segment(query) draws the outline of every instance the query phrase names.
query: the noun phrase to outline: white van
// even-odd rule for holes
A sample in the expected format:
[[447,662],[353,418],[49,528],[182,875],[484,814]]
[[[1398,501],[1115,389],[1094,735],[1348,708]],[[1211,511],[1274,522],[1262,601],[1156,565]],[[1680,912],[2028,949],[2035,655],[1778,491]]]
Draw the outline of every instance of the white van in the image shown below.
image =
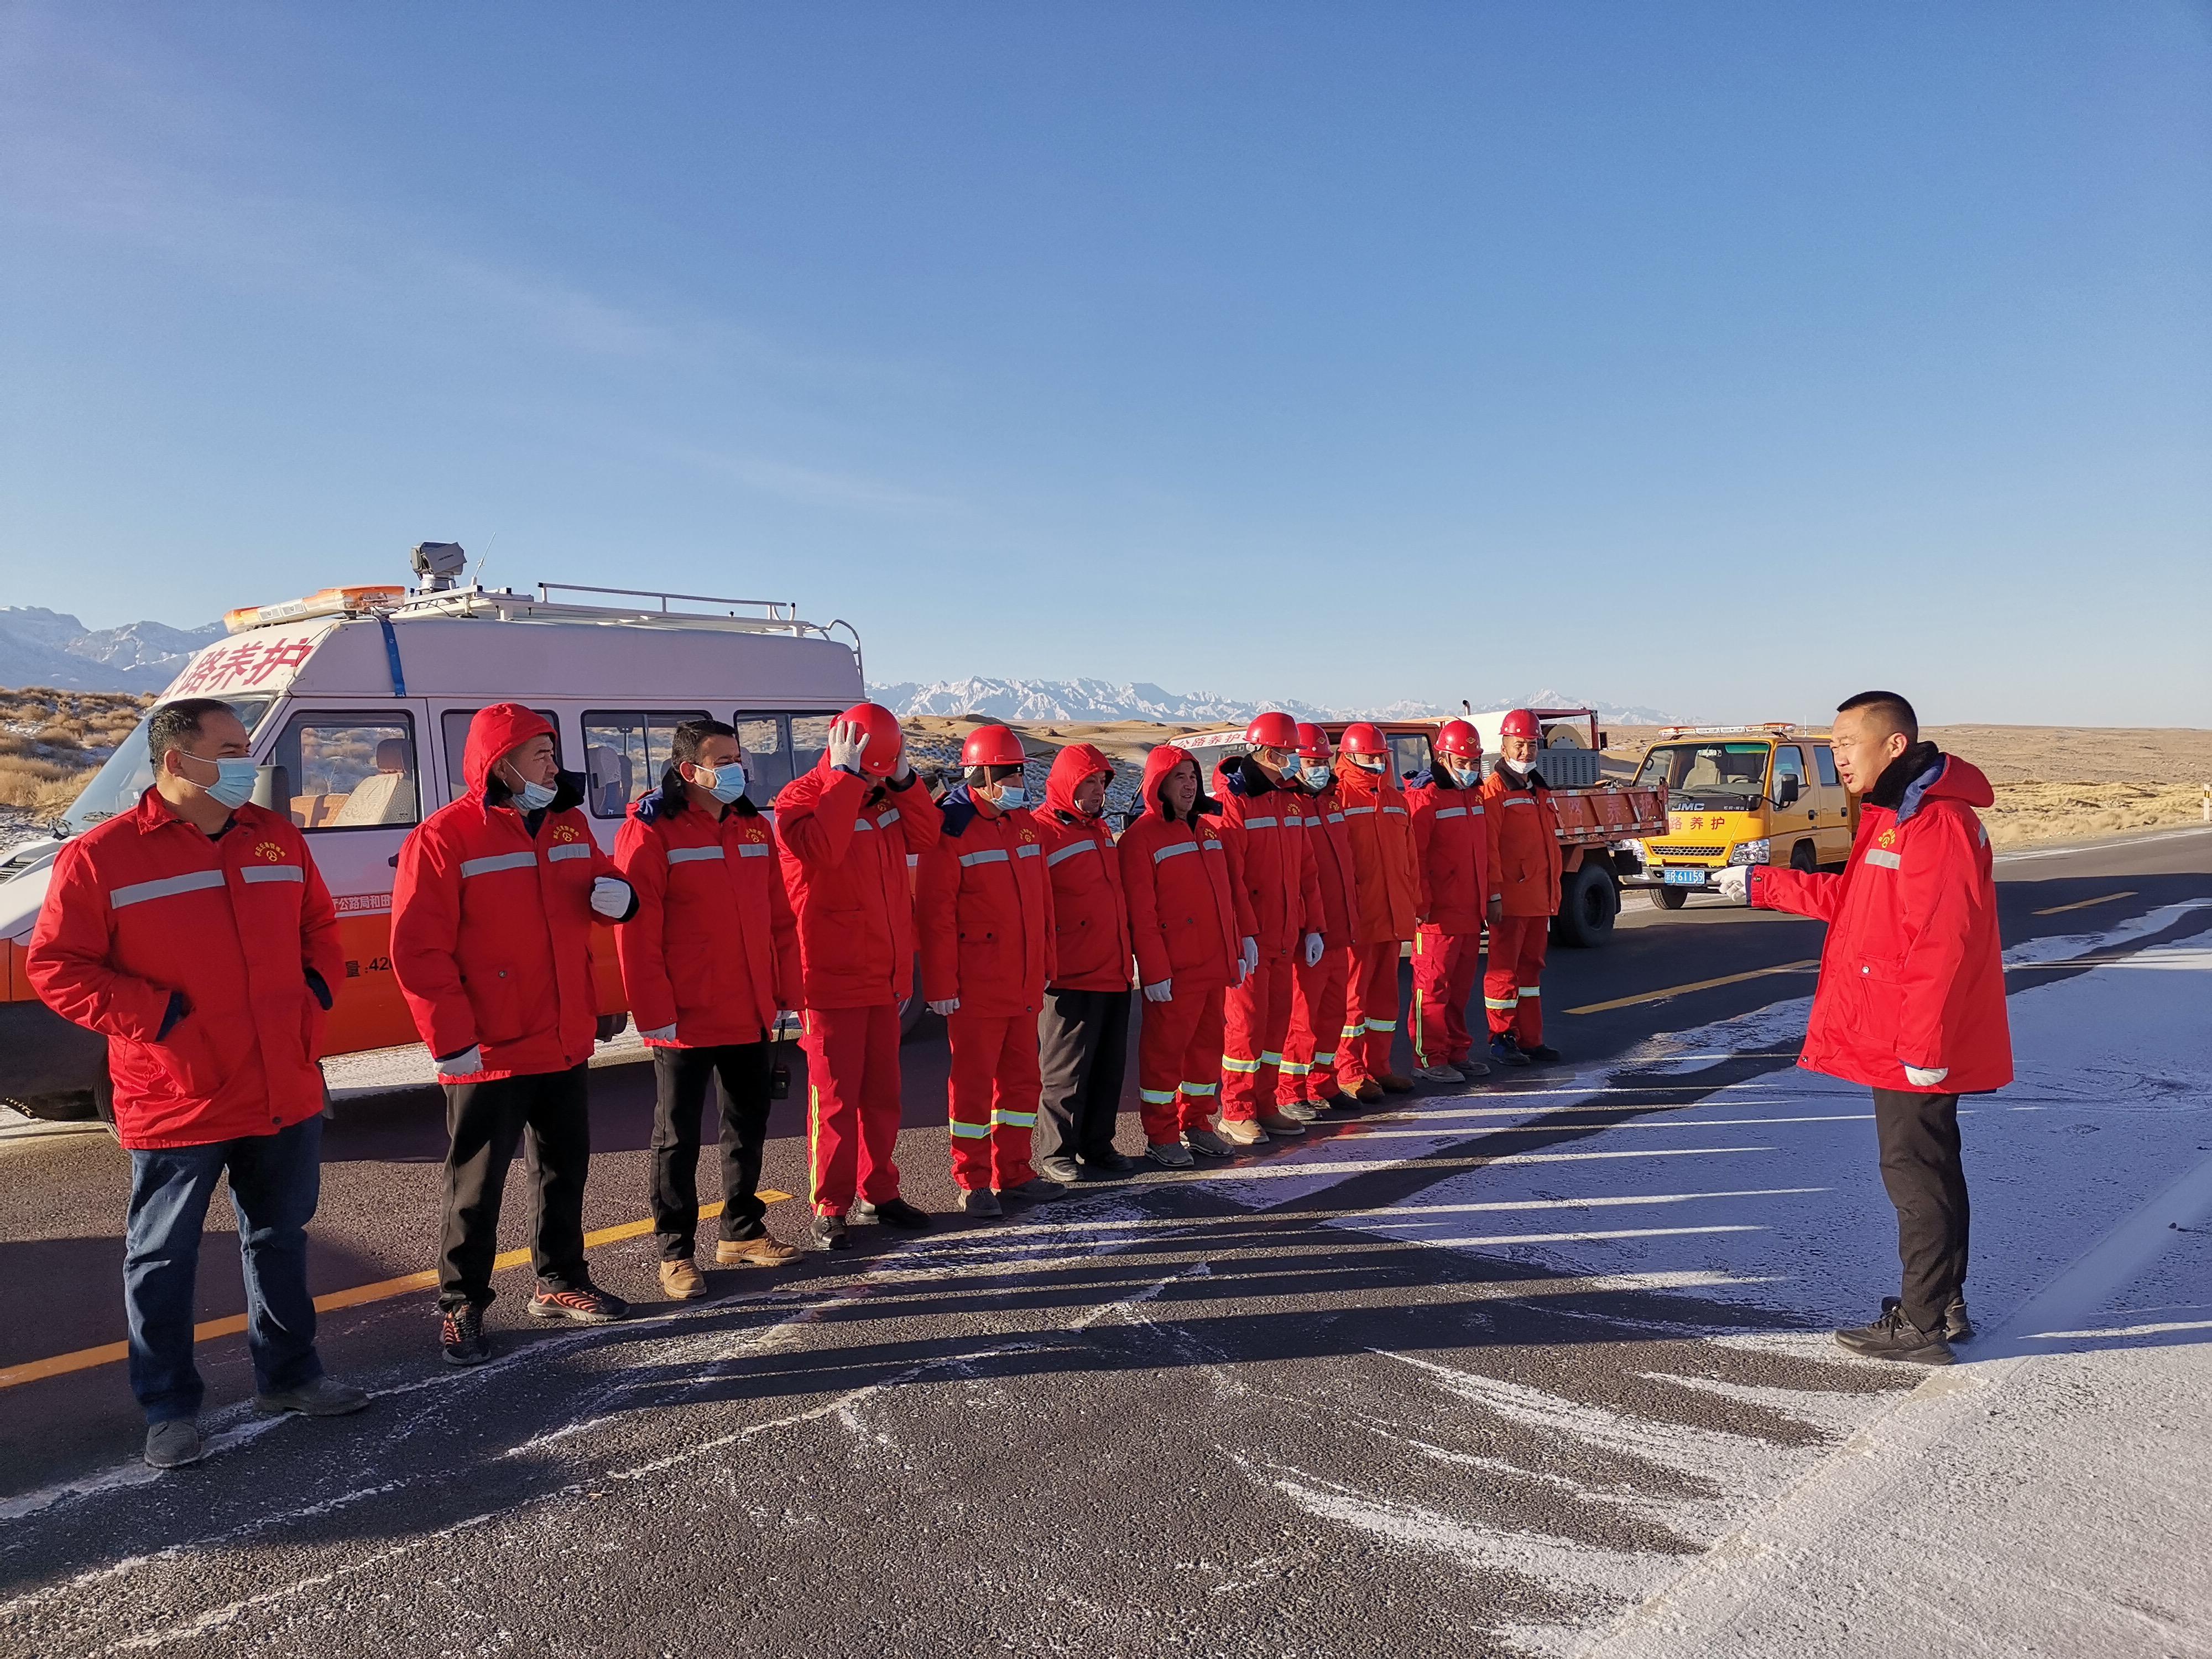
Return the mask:
[[[471,718],[492,702],[522,702],[553,722],[562,767],[584,775],[586,811],[598,840],[610,849],[629,805],[659,785],[675,725],[704,715],[734,724],[747,755],[750,798],[761,803],[820,757],[831,718],[864,696],[860,643],[848,624],[806,623],[790,604],[545,584],[532,593],[444,585],[446,575],[429,574],[422,587],[329,588],[302,600],[230,612],[226,639],[198,653],[160,701],[211,696],[231,704],[252,732],[260,805],[287,810],[303,831],[338,908],[347,964],[327,1030],[332,1054],[405,1044],[416,1037],[388,962],[389,913],[396,856],[410,827],[463,792],[462,759]],[[0,999],[0,1099],[38,1115],[75,1115],[105,1082],[103,1041],[46,1011],[27,983],[23,961],[60,837],[17,847],[0,867],[0,939],[6,949],[4,999]],[[80,831],[135,805],[152,778],[143,737],[133,734],[100,770],[64,818],[65,831]],[[611,939],[594,960],[602,1009],[626,1008]]]

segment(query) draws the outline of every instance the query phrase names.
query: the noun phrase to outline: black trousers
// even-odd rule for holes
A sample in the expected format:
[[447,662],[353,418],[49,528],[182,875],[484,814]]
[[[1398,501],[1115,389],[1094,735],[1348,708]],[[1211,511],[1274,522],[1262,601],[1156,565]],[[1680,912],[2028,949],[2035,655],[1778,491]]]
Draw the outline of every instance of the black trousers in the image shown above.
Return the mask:
[[1111,1152],[1125,1073],[1132,993],[1047,989],[1039,1018],[1040,1056],[1042,1085],[1040,1117],[1034,1142],[1035,1156],[1093,1158]]
[[700,1210],[696,1181],[704,1103],[709,1080],[716,1084],[724,1204],[719,1236],[730,1242],[758,1237],[764,1232],[765,1206],[757,1195],[770,1103],[771,1044],[763,1043],[652,1050],[656,1088],[650,1199],[657,1243],[662,1261],[688,1260],[694,1254]]
[[440,1275],[440,1306],[448,1311],[471,1304],[482,1308],[495,1299],[491,1285],[505,1178],[520,1143],[532,1194],[533,1262],[540,1285],[546,1290],[580,1290],[587,1286],[581,1207],[591,1158],[586,1066],[565,1071],[447,1085],[448,1138]]
[[1899,1249],[1903,1271],[1901,1297],[1905,1314],[1923,1330],[1940,1330],[1948,1305],[1963,1296],[1968,1266],[1969,1205],[1957,1115],[1959,1096],[1875,1089],[1873,1094],[1883,1182],[1897,1212]]

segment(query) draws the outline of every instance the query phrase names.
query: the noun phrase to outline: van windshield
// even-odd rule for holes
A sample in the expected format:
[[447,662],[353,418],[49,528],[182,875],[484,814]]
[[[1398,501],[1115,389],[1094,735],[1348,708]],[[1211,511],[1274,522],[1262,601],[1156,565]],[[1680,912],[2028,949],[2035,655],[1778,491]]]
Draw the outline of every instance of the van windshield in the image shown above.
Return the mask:
[[1763,743],[1687,743],[1657,746],[1648,752],[1636,780],[1638,785],[1662,787],[1668,790],[1670,807],[1687,807],[1713,804],[1716,797],[1746,805],[1764,796],[1770,746]]
[[[133,808],[154,779],[142,721],[97,772],[62,820],[69,833],[82,833],[110,817]],[[275,701],[272,696],[234,697],[225,700],[247,729],[250,737],[256,732]]]

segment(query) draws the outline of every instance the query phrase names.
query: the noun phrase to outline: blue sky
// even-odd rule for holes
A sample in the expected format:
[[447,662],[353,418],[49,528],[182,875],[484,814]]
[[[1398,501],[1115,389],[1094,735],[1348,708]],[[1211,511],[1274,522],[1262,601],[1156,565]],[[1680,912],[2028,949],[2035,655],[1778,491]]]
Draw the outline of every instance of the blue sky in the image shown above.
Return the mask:
[[340,580],[397,580],[413,541],[459,538],[496,583],[560,580],[781,599],[860,625],[874,678],[1090,675],[1340,704],[1559,689],[1707,715],[1803,714],[1878,682],[1945,720],[2212,725],[2212,8],[2203,6],[1541,4],[4,6],[0,21],[0,602],[182,623]]

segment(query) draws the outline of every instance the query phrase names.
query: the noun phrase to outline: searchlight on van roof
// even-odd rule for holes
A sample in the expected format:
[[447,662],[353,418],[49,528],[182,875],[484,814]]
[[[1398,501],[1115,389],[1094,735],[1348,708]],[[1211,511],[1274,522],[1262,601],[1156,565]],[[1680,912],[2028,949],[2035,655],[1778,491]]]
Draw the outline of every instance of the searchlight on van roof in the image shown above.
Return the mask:
[[425,593],[448,590],[456,586],[455,577],[465,568],[465,551],[459,543],[423,542],[412,548],[410,556],[413,570],[422,579],[416,591]]

